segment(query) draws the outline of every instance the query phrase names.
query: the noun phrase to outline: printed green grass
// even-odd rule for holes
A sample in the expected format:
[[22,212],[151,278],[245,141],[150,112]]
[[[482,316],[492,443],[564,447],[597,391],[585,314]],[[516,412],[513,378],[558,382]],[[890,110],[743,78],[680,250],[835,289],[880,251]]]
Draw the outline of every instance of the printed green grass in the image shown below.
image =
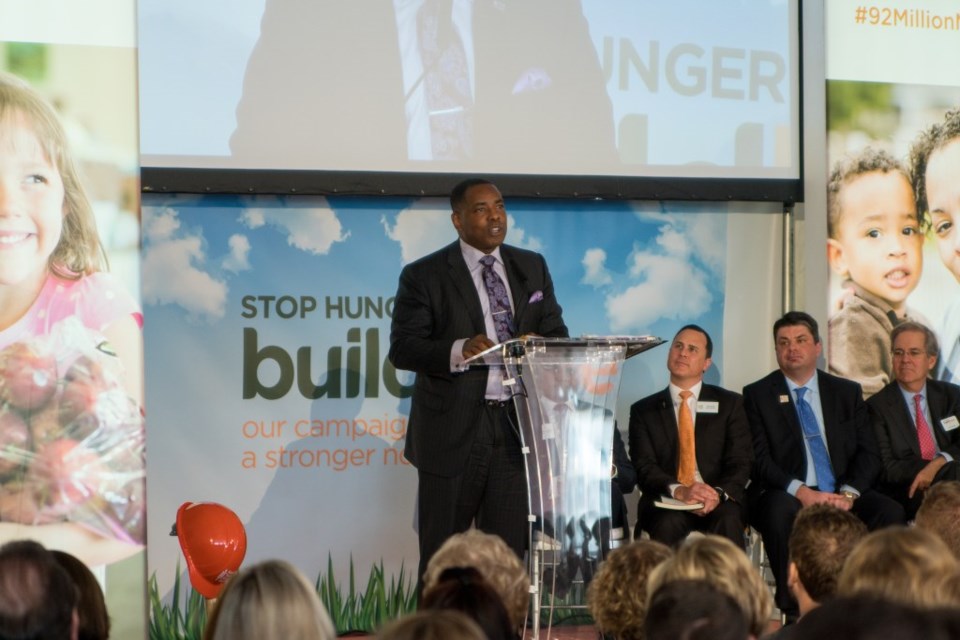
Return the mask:
[[[339,634],[358,631],[373,633],[385,622],[414,611],[417,604],[415,578],[407,575],[402,564],[398,576],[386,577],[382,560],[371,568],[364,592],[358,594],[352,555],[349,566],[349,581],[346,589],[341,588],[335,575],[332,558],[328,553],[327,571],[319,574],[315,584],[318,595],[330,615]],[[148,587],[150,606],[149,640],[200,640],[207,620],[206,600],[188,585],[181,584],[181,567],[178,559],[171,601],[167,604],[162,601],[155,574],[150,579]]]

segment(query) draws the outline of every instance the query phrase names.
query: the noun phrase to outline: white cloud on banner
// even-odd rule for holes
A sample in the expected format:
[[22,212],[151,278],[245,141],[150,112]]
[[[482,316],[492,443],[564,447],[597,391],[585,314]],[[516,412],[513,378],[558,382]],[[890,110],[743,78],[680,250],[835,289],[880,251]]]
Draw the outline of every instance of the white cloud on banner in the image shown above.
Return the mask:
[[206,261],[205,244],[202,235],[182,231],[177,211],[169,207],[158,211],[145,206],[143,225],[144,246],[142,256],[142,294],[144,304],[173,304],[181,306],[195,319],[204,318],[211,320],[222,318],[225,312],[227,285],[201,270]]
[[629,285],[626,289],[612,292],[607,296],[606,307],[612,331],[619,332],[641,330],[662,319],[692,320],[708,311],[714,299],[709,286],[712,277],[723,281],[725,246],[723,241],[724,217],[715,213],[673,211],[669,215],[660,209],[654,210],[647,205],[635,209],[639,218],[662,222],[654,246],[644,250],[636,246],[627,261]]
[[248,257],[251,249],[250,241],[247,237],[241,234],[234,234],[229,238],[228,243],[230,251],[229,255],[222,261],[222,269],[236,273],[248,270],[251,268]]
[[582,283],[596,287],[611,284],[612,277],[605,265],[607,254],[603,249],[597,248],[587,249],[582,260],[584,268],[584,275],[581,281]]
[[[395,216],[395,224],[391,227],[386,216],[381,219],[387,237],[400,244],[402,264],[407,264],[447,245],[456,238],[456,232],[451,220],[449,205],[446,201],[438,199],[417,200]],[[537,251],[542,251],[542,243],[540,239],[532,236],[528,237],[524,229],[516,227],[514,218],[508,215],[508,232],[506,242],[511,245]]]
[[[315,198],[316,206],[308,206],[265,208],[253,207],[244,210],[240,217],[240,221],[252,230],[265,226],[276,228],[286,235],[288,244],[293,247],[317,255],[326,255],[334,243],[344,241],[350,236],[350,232],[344,232],[341,224],[334,211],[329,207],[325,198]],[[276,202],[280,202],[280,198],[275,198]]]

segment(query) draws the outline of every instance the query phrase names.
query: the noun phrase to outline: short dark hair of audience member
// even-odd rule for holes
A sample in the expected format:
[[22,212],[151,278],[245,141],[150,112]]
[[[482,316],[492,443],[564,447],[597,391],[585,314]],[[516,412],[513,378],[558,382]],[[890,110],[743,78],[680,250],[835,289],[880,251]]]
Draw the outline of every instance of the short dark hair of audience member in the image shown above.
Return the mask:
[[515,640],[518,636],[516,629],[512,624],[508,613],[499,595],[478,570],[472,567],[453,567],[443,571],[435,584],[425,591],[421,608],[429,610],[452,610],[464,612],[479,625],[489,640]]
[[837,594],[846,596],[867,594],[921,609],[960,606],[946,586],[949,577],[960,570],[960,564],[943,541],[935,533],[914,527],[896,526],[871,532],[855,547],[846,560],[838,581]]
[[730,596],[704,580],[676,580],[665,584],[652,593],[645,621],[645,636],[647,640],[744,640],[749,637],[748,622],[739,604]]
[[377,640],[487,640],[482,629],[463,612],[449,610],[423,610],[404,616],[384,626],[376,636]]
[[946,634],[946,620],[941,620],[933,611],[922,611],[910,606],[867,594],[850,596],[838,596],[819,606],[815,614],[795,627],[791,640],[819,640],[836,638],[846,640],[947,640],[952,637]]
[[933,532],[943,540],[957,558],[960,559],[960,482],[946,480],[934,484],[926,490],[923,500],[916,514],[915,523],[917,527]]
[[790,560],[800,584],[808,597],[815,603],[821,603],[834,595],[837,587],[837,581],[846,559],[856,544],[868,534],[864,523],[851,513],[827,504],[815,504],[800,510],[795,520],[788,542]]
[[108,640],[110,631],[110,622],[102,588],[96,577],[87,565],[71,554],[61,550],[51,550],[52,554],[57,563],[67,572],[77,588],[79,600],[77,605],[78,621],[78,640]]
[[297,638],[305,640],[331,640],[336,637],[334,627],[314,588],[298,569],[286,561],[268,560],[245,568],[229,579],[217,600],[203,635],[204,640],[260,640],[266,638]]
[[653,569],[671,556],[673,552],[669,547],[659,542],[644,539],[636,541],[611,551],[599,568],[588,588],[587,605],[599,630],[603,633],[614,637],[618,640],[643,640],[648,595],[647,588],[648,577]]
[[773,608],[773,602],[770,590],[743,550],[724,537],[713,535],[705,535],[700,538],[686,542],[676,552],[673,556],[651,571],[647,586],[648,593],[652,593],[665,584],[679,579],[705,580],[719,590],[732,597],[738,604],[746,616],[751,634],[758,638],[765,633]]
[[423,576],[424,592],[437,582],[440,575],[445,569],[453,567],[472,567],[478,570],[488,582],[495,588],[506,608],[514,627],[519,628],[524,622],[529,605],[530,591],[530,582],[527,572],[520,560],[500,537],[474,529],[451,536],[436,552],[429,561]]
[[65,640],[77,638],[77,613],[78,591],[68,573],[56,561],[50,551],[37,542],[30,540],[15,540],[0,546],[0,638]]

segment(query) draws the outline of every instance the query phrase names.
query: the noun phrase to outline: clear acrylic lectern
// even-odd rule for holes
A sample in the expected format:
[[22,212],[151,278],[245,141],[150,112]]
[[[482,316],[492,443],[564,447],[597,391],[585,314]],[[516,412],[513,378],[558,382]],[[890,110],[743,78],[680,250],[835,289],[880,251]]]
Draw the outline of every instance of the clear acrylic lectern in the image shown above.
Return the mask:
[[[529,552],[528,559],[533,605],[530,625],[533,639],[539,638],[541,608],[557,608],[575,583],[586,587],[610,546],[612,451],[616,406],[624,360],[664,342],[653,336],[594,336],[575,338],[546,338],[531,336],[505,341],[466,361],[466,366],[489,366],[502,368],[505,387],[511,391],[519,424],[518,428],[526,467],[529,495]],[[580,604],[567,602],[563,607]]]

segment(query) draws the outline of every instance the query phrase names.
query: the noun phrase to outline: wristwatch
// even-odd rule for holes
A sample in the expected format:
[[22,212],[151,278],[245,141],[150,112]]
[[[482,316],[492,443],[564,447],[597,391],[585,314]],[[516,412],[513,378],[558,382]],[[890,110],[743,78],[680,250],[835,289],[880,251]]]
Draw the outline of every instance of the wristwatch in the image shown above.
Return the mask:
[[719,502],[722,503],[728,500],[729,496],[722,487],[716,486],[715,485],[714,489],[717,493],[719,498]]
[[848,490],[840,491],[840,495],[848,499],[853,503],[859,497],[854,493]]

